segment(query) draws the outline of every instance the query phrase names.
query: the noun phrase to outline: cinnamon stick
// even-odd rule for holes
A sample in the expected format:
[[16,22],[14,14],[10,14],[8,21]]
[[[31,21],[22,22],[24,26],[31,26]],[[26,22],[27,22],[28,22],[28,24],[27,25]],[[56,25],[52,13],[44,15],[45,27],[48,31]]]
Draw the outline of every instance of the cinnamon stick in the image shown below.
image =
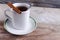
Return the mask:
[[8,2],[7,5],[19,14],[22,12],[17,8],[18,7],[13,6],[11,2]]

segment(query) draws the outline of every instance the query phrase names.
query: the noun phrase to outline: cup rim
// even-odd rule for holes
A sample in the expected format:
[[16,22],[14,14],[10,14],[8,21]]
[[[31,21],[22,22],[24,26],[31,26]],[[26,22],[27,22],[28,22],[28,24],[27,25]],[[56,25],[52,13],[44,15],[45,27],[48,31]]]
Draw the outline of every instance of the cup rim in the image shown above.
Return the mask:
[[[25,4],[26,7],[29,8],[26,11],[23,11],[23,12],[26,12],[29,9],[31,8],[31,5],[27,3],[13,3],[13,4],[16,7],[16,6],[20,6],[20,5]],[[17,5],[18,4],[18,5]],[[24,6],[24,5],[23,5]],[[27,6],[26,6],[27,5]]]

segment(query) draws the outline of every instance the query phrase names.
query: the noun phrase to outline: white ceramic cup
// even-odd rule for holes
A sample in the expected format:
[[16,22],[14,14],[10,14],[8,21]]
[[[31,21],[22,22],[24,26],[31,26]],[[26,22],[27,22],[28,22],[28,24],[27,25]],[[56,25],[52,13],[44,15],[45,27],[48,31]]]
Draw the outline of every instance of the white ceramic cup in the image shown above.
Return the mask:
[[18,29],[25,29],[23,28],[28,27],[29,19],[30,14],[29,16],[30,12],[30,5],[26,3],[14,3],[13,5],[16,7],[20,6],[24,6],[28,8],[26,11],[21,12],[21,14],[19,14],[10,8],[5,10],[5,15],[8,20],[10,20],[13,26],[13,28]]

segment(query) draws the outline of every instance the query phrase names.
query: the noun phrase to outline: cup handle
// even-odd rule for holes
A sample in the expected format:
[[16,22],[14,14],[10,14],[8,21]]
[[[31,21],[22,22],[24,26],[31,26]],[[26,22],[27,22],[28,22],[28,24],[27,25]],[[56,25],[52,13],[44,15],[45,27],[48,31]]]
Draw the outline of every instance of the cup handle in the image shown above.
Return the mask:
[[9,9],[6,9],[4,12],[6,19],[12,20],[12,17],[7,14],[8,10],[9,11],[13,12]]
[[14,13],[10,10],[12,9],[6,9],[4,12],[6,19],[7,19],[12,22],[13,26],[15,25],[13,21],[13,17],[12,16],[7,14],[7,11],[11,11],[12,13],[12,14]]

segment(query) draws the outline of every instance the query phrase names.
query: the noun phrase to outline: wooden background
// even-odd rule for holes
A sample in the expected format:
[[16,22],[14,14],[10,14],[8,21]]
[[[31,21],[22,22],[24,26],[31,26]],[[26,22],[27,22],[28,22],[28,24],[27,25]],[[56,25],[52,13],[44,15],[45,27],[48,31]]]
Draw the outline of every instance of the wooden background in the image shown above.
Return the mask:
[[[36,30],[29,34],[26,35],[23,35],[23,36],[17,36],[17,35],[13,35],[9,33],[4,29],[4,22],[3,21],[5,17],[4,17],[4,10],[6,10],[8,7],[6,4],[0,4],[0,40],[60,40],[60,17],[59,16],[60,16],[60,9],[56,9],[56,8],[33,7],[31,8],[31,13],[30,13],[31,15],[35,20],[37,22],[37,27]],[[50,19],[54,19],[54,21],[51,21]],[[42,20],[43,18],[44,20]],[[52,11],[52,10],[54,10]],[[49,18],[47,19],[47,18]],[[53,16],[54,15],[54,16]],[[53,17],[52,16],[53,16]],[[45,19],[46,19],[46,20]],[[44,20],[45,20],[45,21]],[[59,20],[59,21],[58,21]],[[54,22],[55,21],[55,22]]]
[[50,25],[42,23],[37,23],[37,25],[38,25],[36,30],[33,32],[29,34],[22,36],[24,35],[21,36],[13,35],[9,33],[4,29],[3,22],[1,22],[0,25],[0,40],[60,40],[60,26],[54,25]]

